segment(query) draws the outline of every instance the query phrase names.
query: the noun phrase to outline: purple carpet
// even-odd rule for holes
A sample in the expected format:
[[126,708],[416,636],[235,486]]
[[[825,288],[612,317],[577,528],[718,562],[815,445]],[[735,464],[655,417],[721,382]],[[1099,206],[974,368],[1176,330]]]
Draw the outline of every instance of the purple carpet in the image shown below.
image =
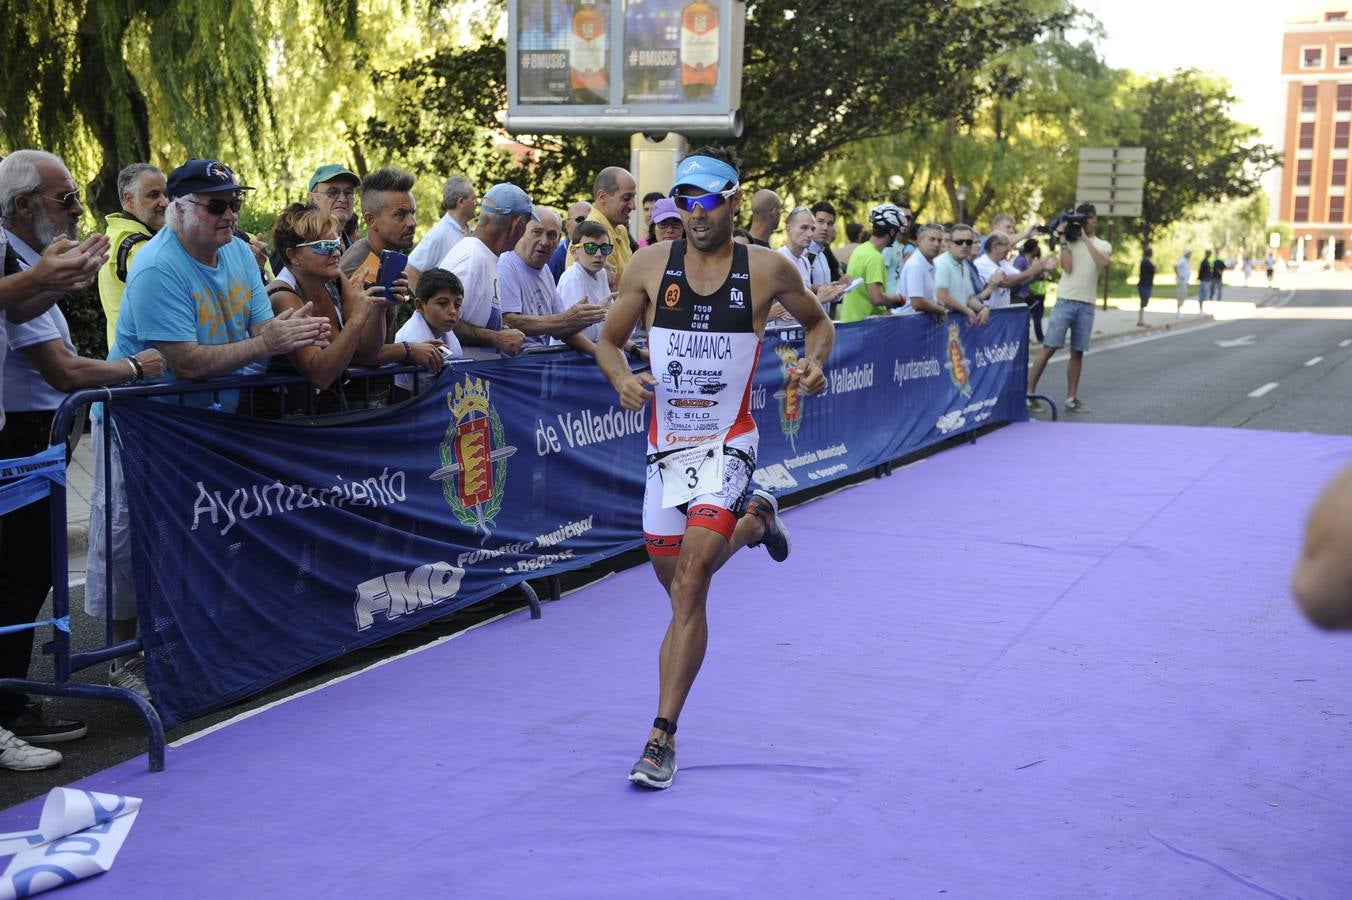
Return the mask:
[[[166,773],[149,775],[142,758],[96,775],[79,786],[145,798],[140,816],[110,874],[63,890],[68,896],[471,897],[937,896],[1347,897],[1352,888],[1352,638],[1320,635],[1301,619],[1286,590],[1305,513],[1319,487],[1352,453],[1352,438],[1209,429],[1030,424],[1015,425],[907,469],[788,511],[795,553],[780,567],[759,550],[740,553],[717,578],[710,599],[710,652],[681,721],[679,773],[671,791],[645,792],[625,782],[655,709],[657,646],[666,622],[666,601],[647,568],[632,569],[547,606],[542,622],[515,615],[244,720],[170,752]],[[35,823],[37,800],[0,813],[0,833]]]

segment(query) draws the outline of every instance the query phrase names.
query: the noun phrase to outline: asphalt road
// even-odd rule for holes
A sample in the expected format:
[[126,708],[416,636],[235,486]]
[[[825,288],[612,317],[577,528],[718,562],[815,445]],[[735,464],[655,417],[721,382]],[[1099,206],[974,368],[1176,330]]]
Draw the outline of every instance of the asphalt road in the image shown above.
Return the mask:
[[[1352,291],[1304,290],[1281,294],[1273,305],[1258,309],[1252,317],[1138,339],[1126,339],[1095,348],[1086,354],[1079,394],[1091,410],[1085,414],[1061,413],[1064,423],[1082,421],[1192,425],[1341,434],[1352,434]],[[1059,353],[1048,367],[1037,390],[1060,403],[1066,392],[1064,354]]]

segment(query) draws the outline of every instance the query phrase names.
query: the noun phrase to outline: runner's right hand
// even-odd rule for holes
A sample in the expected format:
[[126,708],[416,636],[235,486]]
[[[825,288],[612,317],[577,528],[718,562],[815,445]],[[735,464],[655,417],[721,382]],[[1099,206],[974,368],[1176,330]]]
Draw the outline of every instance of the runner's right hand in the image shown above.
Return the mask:
[[653,391],[648,388],[656,385],[657,381],[651,373],[646,371],[631,374],[621,383],[618,392],[621,405],[626,409],[633,411],[641,410],[653,397]]

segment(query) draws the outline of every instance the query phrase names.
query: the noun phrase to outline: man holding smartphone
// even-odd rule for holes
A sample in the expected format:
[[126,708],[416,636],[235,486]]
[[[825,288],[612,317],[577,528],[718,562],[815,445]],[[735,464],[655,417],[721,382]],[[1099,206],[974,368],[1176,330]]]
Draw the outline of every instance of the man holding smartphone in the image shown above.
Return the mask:
[[[416,202],[413,196],[414,176],[395,168],[383,168],[368,174],[361,184],[360,193],[363,219],[367,227],[366,237],[354,242],[343,254],[340,260],[340,272],[360,289],[377,281],[380,273],[382,251],[391,250],[406,255],[413,248],[416,225]],[[406,287],[396,296],[390,294],[390,299],[403,301],[406,297]],[[391,284],[403,274],[402,270],[389,279]]]

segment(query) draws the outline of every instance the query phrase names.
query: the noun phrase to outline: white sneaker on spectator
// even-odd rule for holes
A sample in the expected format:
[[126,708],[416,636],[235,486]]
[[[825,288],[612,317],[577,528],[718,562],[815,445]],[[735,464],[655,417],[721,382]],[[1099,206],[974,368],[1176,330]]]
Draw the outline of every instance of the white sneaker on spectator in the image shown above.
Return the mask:
[[0,728],[0,769],[22,772],[50,769],[60,765],[62,761],[60,752],[34,746],[19,738],[7,729]]
[[138,654],[118,663],[110,672],[109,685],[130,690],[138,694],[149,703],[153,703],[153,699],[144,677],[144,661],[142,656]]

